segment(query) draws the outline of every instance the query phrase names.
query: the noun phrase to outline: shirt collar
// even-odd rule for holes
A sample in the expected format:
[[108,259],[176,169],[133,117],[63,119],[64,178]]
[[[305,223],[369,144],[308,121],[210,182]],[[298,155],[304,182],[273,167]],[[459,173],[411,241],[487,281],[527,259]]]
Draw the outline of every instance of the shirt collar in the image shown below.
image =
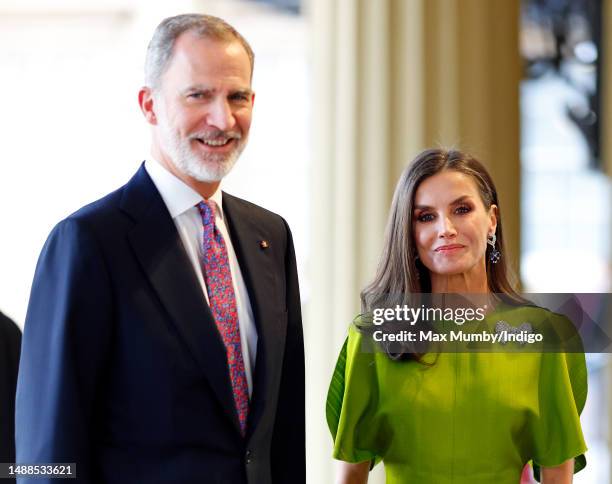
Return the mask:
[[[160,194],[170,214],[173,219],[194,207],[202,201],[202,197],[192,188],[167,170],[162,164],[152,158],[145,161],[145,168]],[[222,200],[222,192],[219,186],[213,195],[208,198],[216,204],[216,212],[223,219]]]

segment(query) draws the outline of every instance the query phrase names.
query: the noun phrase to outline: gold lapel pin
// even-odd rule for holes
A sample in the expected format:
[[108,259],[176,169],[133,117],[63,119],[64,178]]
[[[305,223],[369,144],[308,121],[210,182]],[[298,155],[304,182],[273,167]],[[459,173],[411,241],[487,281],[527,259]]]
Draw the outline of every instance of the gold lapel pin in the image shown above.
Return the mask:
[[269,245],[268,241],[264,240],[261,240],[259,243],[261,249],[265,249],[269,248]]

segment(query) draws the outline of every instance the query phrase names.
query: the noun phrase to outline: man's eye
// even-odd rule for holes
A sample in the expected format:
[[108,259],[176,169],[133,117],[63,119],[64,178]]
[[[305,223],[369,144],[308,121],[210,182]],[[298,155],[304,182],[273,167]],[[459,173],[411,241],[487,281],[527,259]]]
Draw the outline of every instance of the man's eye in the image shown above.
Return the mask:
[[237,93],[230,96],[230,100],[243,102],[249,101],[250,97],[248,94],[241,93]]
[[200,92],[189,93],[188,97],[194,99],[202,99],[204,96],[204,94]]

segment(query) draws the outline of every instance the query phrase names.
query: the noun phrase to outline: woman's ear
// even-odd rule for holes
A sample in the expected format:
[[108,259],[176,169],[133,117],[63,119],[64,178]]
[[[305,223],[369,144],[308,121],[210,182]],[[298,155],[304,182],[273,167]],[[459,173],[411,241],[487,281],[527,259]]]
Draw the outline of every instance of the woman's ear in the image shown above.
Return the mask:
[[489,209],[490,224],[489,231],[489,235],[494,234],[496,231],[497,223],[498,209],[497,205],[493,204],[492,204]]

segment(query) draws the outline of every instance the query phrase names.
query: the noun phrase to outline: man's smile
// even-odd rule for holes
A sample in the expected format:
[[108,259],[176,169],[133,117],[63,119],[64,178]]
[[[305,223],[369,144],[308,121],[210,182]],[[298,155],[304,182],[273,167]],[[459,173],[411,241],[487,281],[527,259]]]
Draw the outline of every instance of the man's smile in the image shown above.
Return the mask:
[[209,138],[197,137],[191,138],[197,141],[199,145],[207,151],[219,152],[233,150],[239,138],[231,136],[232,137]]

